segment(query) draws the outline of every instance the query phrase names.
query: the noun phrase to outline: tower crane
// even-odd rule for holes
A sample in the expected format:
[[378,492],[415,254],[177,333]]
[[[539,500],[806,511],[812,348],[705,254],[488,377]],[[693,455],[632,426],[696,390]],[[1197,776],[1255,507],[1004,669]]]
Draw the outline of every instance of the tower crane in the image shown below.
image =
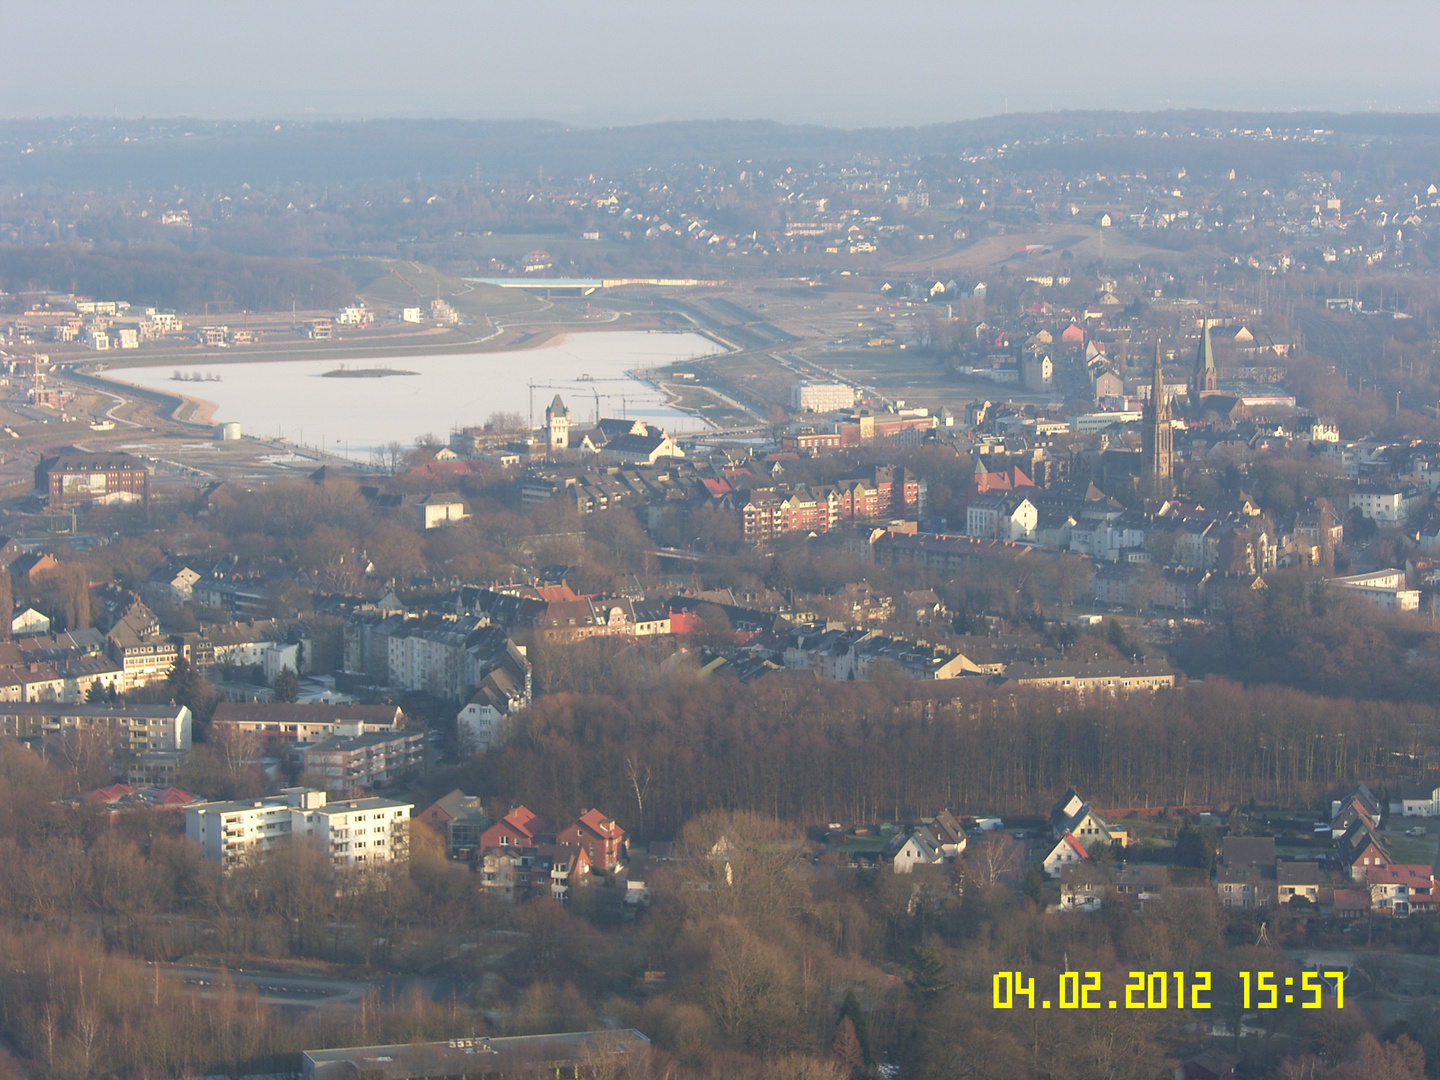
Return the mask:
[[[584,389],[574,384],[578,382],[594,383],[604,381],[613,381],[628,382],[628,379],[591,379],[583,377],[567,384],[557,384],[532,382],[527,384],[529,391],[529,426],[534,429],[534,406],[533,391],[538,388],[561,391],[578,392]],[[591,385],[590,390],[595,402],[595,420],[597,424],[600,418],[600,402],[602,398],[612,400],[618,397],[624,403],[625,399],[623,395],[615,394],[602,394]]]

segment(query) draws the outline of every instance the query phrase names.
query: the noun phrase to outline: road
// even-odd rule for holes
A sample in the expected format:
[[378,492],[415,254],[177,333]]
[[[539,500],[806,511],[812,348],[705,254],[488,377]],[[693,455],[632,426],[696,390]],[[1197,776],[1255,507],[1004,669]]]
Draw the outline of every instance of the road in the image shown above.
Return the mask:
[[434,1001],[442,1001],[464,992],[464,981],[454,977],[395,977],[373,980],[357,980],[334,977],[291,974],[250,970],[163,964],[160,969],[168,977],[179,980],[203,995],[213,993],[215,984],[226,974],[237,986],[254,988],[263,1003],[294,1008],[316,1008],[326,1005],[357,1005],[369,992],[378,990],[385,997],[401,998],[417,987]]

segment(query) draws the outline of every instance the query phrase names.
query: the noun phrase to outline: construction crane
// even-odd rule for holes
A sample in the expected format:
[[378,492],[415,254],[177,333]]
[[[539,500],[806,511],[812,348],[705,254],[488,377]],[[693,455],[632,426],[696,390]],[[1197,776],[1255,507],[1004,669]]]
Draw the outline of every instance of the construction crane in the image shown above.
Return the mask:
[[[594,383],[604,381],[612,381],[627,382],[631,380],[621,378],[613,379],[591,379],[583,376],[570,384],[529,383],[529,422],[533,431],[535,424],[533,391],[538,388],[545,389],[554,389],[558,391],[580,392],[583,388],[576,386],[576,382]],[[600,418],[600,399],[612,400],[619,398],[622,403],[622,417],[625,411],[625,396],[618,394],[602,394],[591,386],[590,391],[594,399],[595,419],[597,425]]]

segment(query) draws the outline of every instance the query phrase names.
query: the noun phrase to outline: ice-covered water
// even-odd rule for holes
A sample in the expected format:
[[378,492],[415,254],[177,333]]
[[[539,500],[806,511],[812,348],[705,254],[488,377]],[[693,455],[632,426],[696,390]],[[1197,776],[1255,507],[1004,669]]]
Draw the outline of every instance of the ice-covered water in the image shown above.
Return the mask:
[[[652,368],[721,351],[712,341],[695,333],[579,332],[535,349],[492,353],[373,357],[342,362],[350,369],[387,367],[418,374],[377,378],[322,378],[342,363],[333,359],[223,363],[178,363],[162,367],[114,368],[106,374],[122,381],[215,402],[214,422],[239,422],[246,435],[277,436],[360,458],[395,440],[407,445],[423,434],[434,434],[444,442],[453,427],[480,425],[495,411],[530,414],[531,383],[544,384],[533,391],[535,424],[543,423],[544,409],[558,392],[570,411],[573,425],[583,426],[594,418],[598,393],[600,416],[623,416],[658,424],[673,432],[702,430],[704,422],[664,404],[664,395],[642,381],[626,376],[627,371]],[[174,381],[174,370],[202,381]],[[212,372],[221,381],[203,381]]]

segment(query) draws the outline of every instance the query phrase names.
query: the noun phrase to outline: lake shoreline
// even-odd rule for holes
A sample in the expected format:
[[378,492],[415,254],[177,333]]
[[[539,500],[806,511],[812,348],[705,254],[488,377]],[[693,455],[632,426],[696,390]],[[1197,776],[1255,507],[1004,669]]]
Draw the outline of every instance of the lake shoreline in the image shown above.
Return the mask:
[[[400,354],[408,352],[425,356],[454,355],[501,355],[532,351],[562,341],[574,331],[555,329],[537,329],[509,342],[498,342],[488,339],[449,343],[373,344],[306,347],[287,344],[273,349],[266,346],[200,350],[185,352],[136,352],[122,358],[124,368],[144,368],[168,365],[178,368],[251,363],[325,360],[334,363],[352,360],[383,358],[401,358]],[[90,358],[89,354],[79,360],[82,368],[87,374],[104,376],[105,372],[95,370],[93,364],[102,363],[110,367],[117,358],[112,356]]]
[[[333,356],[307,356],[308,363],[259,354],[177,366],[190,377],[176,382],[155,365],[127,364],[85,376],[121,395],[158,394],[179,405],[164,411],[171,420],[196,429],[222,421],[240,423],[246,435],[284,437],[316,431],[327,448],[343,442],[354,456],[396,440],[406,444],[430,432],[444,440],[448,432],[479,425],[496,412],[516,413],[542,425],[544,407],[558,392],[571,411],[573,427],[588,424],[597,416],[625,416],[658,425],[678,434],[698,433],[714,427],[702,412],[683,407],[661,382],[666,368],[723,351],[712,339],[692,331],[546,334],[544,344],[524,350],[525,362],[491,363],[492,350],[379,356],[358,371],[414,372],[409,378],[325,377],[336,370]],[[204,387],[206,398],[183,392]]]

